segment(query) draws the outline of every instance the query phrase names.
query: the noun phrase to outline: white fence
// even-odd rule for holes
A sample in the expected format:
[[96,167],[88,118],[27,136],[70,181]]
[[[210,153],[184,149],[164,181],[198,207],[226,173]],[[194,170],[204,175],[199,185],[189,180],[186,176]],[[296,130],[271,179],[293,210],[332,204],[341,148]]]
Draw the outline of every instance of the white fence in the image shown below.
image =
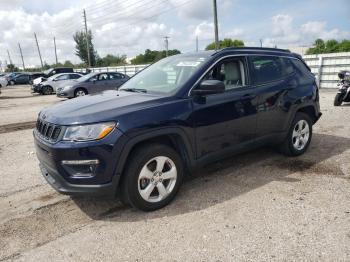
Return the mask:
[[321,88],[336,88],[337,86],[338,77],[337,74],[342,70],[346,70],[350,71],[350,52],[345,52],[341,53],[334,53],[314,55],[304,55],[303,58],[310,68],[313,73],[318,76],[319,83]]
[[[119,72],[125,74],[129,76],[132,76],[143,69],[149,65],[147,64],[145,65],[130,65],[111,67],[101,67],[91,68],[89,69],[93,72]],[[76,69],[73,71],[78,72],[84,72],[87,70],[85,69]]]
[[[321,88],[336,88],[337,86],[338,77],[337,75],[339,71],[344,70],[350,70],[350,52],[344,52],[342,53],[336,53],[313,55],[304,55],[303,58],[308,65],[311,69],[312,73],[318,76],[319,83]],[[91,71],[96,72],[108,71],[113,72],[118,72],[123,73],[129,76],[132,76],[143,69],[149,65],[147,63],[143,65],[131,65],[112,67],[107,67],[91,68]],[[75,69],[76,72],[81,72],[85,71],[85,69]]]

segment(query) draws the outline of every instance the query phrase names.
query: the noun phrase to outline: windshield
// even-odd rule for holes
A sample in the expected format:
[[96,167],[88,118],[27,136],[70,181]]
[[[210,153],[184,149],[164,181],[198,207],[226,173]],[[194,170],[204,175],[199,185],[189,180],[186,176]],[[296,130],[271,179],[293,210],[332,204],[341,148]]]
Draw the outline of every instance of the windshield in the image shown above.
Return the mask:
[[54,70],[52,68],[49,69],[44,71],[45,76],[46,75],[48,75]]
[[191,56],[175,55],[161,60],[154,64],[149,66],[126,82],[119,90],[131,91],[132,90],[141,90],[147,93],[155,93],[168,94],[173,93],[181,87],[206,60],[207,62],[208,56],[206,55],[202,56],[196,55]]

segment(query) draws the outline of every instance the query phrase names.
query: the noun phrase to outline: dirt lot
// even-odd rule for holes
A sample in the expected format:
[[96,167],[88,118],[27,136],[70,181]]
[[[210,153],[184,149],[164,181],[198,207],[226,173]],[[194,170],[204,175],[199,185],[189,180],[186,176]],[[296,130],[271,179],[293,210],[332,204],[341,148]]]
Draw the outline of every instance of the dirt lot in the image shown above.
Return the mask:
[[287,158],[270,149],[265,148],[216,163],[201,171],[198,177],[185,183],[173,203],[160,211],[145,213],[124,207],[117,200],[73,198],[56,193],[41,176],[34,150],[31,128],[41,108],[60,101],[56,96],[32,96],[27,86],[5,88],[0,96],[0,250],[0,260],[43,261],[57,260],[64,261],[89,261],[93,260],[114,261],[344,261],[350,261],[350,106],[333,107],[334,91],[321,91],[321,100],[323,116],[314,128],[314,136],[309,152],[297,158]]

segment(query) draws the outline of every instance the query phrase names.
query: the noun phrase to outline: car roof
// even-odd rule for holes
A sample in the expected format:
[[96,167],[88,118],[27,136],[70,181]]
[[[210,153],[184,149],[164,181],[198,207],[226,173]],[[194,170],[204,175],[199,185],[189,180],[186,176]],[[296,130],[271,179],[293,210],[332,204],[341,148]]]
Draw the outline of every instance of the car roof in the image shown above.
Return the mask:
[[298,58],[300,59],[301,57],[300,55],[290,52],[289,50],[276,48],[260,47],[232,47],[228,48],[224,48],[217,51],[212,55],[216,55],[235,54],[240,54],[244,55],[246,54],[267,55],[288,56]]

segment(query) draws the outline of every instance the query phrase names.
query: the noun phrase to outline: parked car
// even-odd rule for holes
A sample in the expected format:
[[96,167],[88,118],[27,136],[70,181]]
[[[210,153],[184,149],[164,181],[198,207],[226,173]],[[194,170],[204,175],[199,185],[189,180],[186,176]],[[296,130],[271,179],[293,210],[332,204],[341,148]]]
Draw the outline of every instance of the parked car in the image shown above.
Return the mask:
[[100,72],[96,73],[91,73],[84,76],[74,81],[67,82],[65,86],[59,87],[56,92],[58,97],[64,97],[71,98],[85,95],[90,94],[98,93],[107,90],[111,90],[115,89],[119,87],[129,79],[128,76],[121,73],[115,72]]
[[171,56],[161,60],[148,67],[125,83],[119,90],[100,93],[66,101],[44,109],[39,114],[34,135],[36,150],[42,172],[48,183],[63,194],[119,194],[122,201],[139,209],[148,211],[158,209],[168,204],[176,195],[184,178],[197,168],[231,155],[265,145],[275,145],[287,156],[298,156],[306,151],[311,142],[313,126],[321,116],[319,101],[319,91],[312,73],[300,56],[284,50],[264,48],[228,48],[218,51],[209,51]]
[[8,83],[5,77],[0,77],[0,95],[1,93],[1,88],[7,86],[8,84]]
[[57,74],[50,77],[47,80],[40,83],[32,86],[32,90],[34,93],[38,93],[42,94],[47,95],[55,93],[57,88],[63,85],[68,81],[77,79],[83,76],[82,74],[76,73],[60,73],[62,74]]
[[12,73],[8,73],[5,77],[8,82],[9,85],[14,85],[15,83],[13,80],[14,78],[20,74],[22,74],[18,72],[14,72]]
[[41,76],[35,79],[33,78],[32,84],[35,85],[36,85],[46,80],[50,77],[57,74],[66,73],[74,73],[73,68],[59,67],[55,68],[51,68],[43,72],[43,76]]
[[32,72],[34,73],[30,73],[30,84],[33,85],[33,81],[38,78],[44,77],[45,79],[46,75],[44,73],[40,72]]
[[31,83],[30,82],[30,75],[25,73],[21,74],[18,74],[15,76],[9,81],[10,85],[27,84]]

